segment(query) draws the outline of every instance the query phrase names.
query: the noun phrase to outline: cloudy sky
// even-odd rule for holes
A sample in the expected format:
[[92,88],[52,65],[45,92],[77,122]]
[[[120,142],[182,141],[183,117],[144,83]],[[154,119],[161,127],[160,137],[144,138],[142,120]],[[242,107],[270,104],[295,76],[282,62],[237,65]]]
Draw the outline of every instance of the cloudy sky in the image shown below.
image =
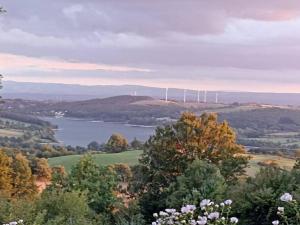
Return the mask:
[[142,0],[0,0],[0,5],[6,9],[7,13],[0,15],[0,73],[4,74],[6,80],[38,82],[93,84],[138,84],[151,86],[214,90],[300,92],[300,0],[294,0],[156,0],[152,1]]

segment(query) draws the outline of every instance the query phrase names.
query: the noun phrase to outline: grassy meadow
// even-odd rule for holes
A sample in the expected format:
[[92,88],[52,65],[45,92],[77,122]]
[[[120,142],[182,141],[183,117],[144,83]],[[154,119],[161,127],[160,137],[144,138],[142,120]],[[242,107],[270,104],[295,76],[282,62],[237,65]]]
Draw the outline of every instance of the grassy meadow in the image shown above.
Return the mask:
[[[97,164],[104,166],[117,163],[124,163],[130,165],[135,165],[138,163],[138,159],[143,151],[137,150],[133,151],[128,151],[120,153],[107,153],[93,154],[93,157]],[[258,163],[266,162],[267,163],[271,161],[275,163],[282,168],[291,169],[295,162],[295,160],[288,158],[272,155],[257,155],[251,154],[251,159],[249,163],[250,167],[246,169],[248,175],[253,176],[259,171],[260,166]],[[74,164],[75,165],[79,160],[82,155],[72,155],[68,156],[65,156],[50,158],[49,161],[50,166],[56,166],[61,165],[65,167],[67,171],[71,171],[70,170]]]
[[[130,165],[135,165],[138,163],[138,159],[142,151],[138,150],[134,150],[136,151],[128,151],[120,153],[106,153],[92,154],[93,158],[98,165],[106,166],[111,164],[122,163]],[[71,155],[69,156],[65,156],[50,158],[49,161],[50,166],[55,166],[60,165],[64,166],[67,171],[70,171],[71,167],[76,164],[82,156],[83,155]]]

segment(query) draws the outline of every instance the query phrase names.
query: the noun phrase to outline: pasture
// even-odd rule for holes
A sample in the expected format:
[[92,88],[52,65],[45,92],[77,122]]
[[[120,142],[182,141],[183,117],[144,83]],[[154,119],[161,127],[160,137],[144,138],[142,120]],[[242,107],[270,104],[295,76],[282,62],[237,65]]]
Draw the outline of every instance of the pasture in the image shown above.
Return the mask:
[[[95,161],[98,165],[105,166],[112,164],[121,163],[127,164],[131,166],[137,164],[142,151],[138,150],[133,151],[128,151],[120,153],[105,153],[93,154],[92,156]],[[271,155],[265,155],[261,154],[261,155],[251,154],[251,159],[249,163],[249,168],[247,168],[247,173],[249,176],[253,176],[259,171],[260,167],[259,163],[262,163],[271,161],[276,163],[279,167],[289,169],[293,167],[295,160],[279,156]],[[77,163],[82,155],[71,155],[69,156],[65,156],[50,158],[48,161],[51,166],[56,166],[60,165],[64,166],[67,171],[70,171],[73,165]]]

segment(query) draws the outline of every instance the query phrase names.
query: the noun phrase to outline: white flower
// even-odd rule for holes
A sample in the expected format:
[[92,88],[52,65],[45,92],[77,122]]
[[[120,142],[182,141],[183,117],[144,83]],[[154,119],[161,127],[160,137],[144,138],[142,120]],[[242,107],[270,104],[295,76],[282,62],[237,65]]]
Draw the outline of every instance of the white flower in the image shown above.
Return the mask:
[[293,200],[293,196],[291,194],[287,193],[283,194],[280,198],[281,201],[285,202],[289,202]]
[[157,218],[159,216],[157,215],[159,214],[155,213],[154,212],[153,217]]
[[196,206],[194,205],[187,205],[181,208],[181,212],[186,214],[187,213],[194,212],[192,211],[196,210]]
[[218,219],[220,214],[218,213],[220,212],[213,212],[209,214],[208,217],[210,220]]
[[201,201],[200,206],[200,207],[204,207],[210,204],[211,201],[209,199],[205,199]]
[[220,206],[223,207],[226,205],[224,203],[220,203]]
[[232,200],[229,199],[224,202],[226,206],[227,205],[231,205],[232,204]]
[[152,225],[157,225],[157,223],[156,222],[152,222]]
[[284,207],[278,207],[278,212],[279,212],[283,213],[284,211]]
[[159,213],[160,216],[167,216],[169,215],[165,212],[161,211]]
[[231,217],[230,220],[230,222],[235,224],[238,223],[238,219],[235,217]]
[[172,213],[172,214],[176,212],[176,209],[166,209],[164,210],[168,213]]
[[10,221],[9,225],[15,225],[19,224],[15,221],[11,222]]
[[274,225],[279,225],[279,221],[277,220],[276,220],[271,223]]
[[204,217],[199,216],[198,219],[197,224],[201,225],[205,225],[207,222],[207,217],[204,216]]
[[191,220],[189,224],[192,225],[196,225],[196,221],[195,220]]

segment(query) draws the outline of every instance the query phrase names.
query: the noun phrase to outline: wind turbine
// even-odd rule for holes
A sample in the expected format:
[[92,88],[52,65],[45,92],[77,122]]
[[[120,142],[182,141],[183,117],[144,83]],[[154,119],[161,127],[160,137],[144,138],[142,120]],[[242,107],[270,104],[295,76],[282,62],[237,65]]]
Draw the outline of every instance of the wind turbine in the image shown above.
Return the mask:
[[197,98],[197,103],[201,102],[200,101],[200,91],[198,89]]
[[204,94],[204,103],[208,102],[207,101],[207,91],[205,89]]
[[215,101],[216,105],[218,102],[218,92],[216,92]]
[[184,89],[184,100],[183,98],[185,104],[186,102],[186,89]]
[[168,87],[166,88],[165,97],[165,102],[168,102]]

